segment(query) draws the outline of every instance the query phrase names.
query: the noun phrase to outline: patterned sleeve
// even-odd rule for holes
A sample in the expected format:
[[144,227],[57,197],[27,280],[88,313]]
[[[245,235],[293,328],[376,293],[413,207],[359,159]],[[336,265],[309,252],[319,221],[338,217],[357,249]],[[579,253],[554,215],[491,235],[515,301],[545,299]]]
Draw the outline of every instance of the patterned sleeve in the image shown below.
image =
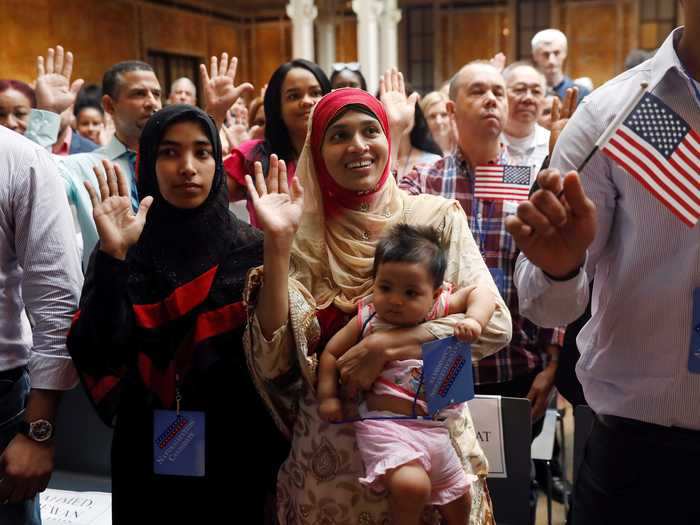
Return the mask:
[[418,195],[424,192],[424,184],[422,184],[423,177],[421,175],[418,168],[414,167],[411,172],[403,176],[399,182],[399,187],[408,193],[412,195]]

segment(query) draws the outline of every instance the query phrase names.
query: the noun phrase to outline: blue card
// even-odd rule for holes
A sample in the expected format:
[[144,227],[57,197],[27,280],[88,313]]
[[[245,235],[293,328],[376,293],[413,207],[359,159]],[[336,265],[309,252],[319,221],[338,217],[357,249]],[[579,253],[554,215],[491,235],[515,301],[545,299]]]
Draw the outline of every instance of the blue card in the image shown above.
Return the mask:
[[453,336],[439,340],[426,343],[422,345],[423,371],[423,385],[429,412],[431,416],[450,405],[467,401],[475,397],[472,372],[470,344],[460,341]]
[[205,412],[193,411],[180,411],[179,415],[173,410],[154,410],[153,468],[155,474],[177,476],[190,476],[201,477],[205,475]]
[[491,267],[490,266],[489,271],[497,287],[499,292],[504,299],[505,297],[505,277],[504,272],[501,268]]
[[696,288],[693,293],[693,312],[692,325],[688,363],[688,370],[692,373],[700,373],[700,288]]

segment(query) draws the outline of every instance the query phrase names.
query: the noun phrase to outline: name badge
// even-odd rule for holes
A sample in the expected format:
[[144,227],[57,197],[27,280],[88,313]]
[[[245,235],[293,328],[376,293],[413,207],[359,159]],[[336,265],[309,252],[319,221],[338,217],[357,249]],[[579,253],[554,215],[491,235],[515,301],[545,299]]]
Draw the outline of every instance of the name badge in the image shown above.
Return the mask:
[[505,276],[503,270],[500,268],[490,267],[489,271],[502,297],[505,299]]
[[688,362],[688,370],[692,373],[700,373],[700,288],[696,288],[693,293],[693,315]]
[[198,411],[182,411],[178,414],[171,410],[154,410],[153,437],[153,465],[154,473],[161,475],[203,477],[205,473],[205,413]]

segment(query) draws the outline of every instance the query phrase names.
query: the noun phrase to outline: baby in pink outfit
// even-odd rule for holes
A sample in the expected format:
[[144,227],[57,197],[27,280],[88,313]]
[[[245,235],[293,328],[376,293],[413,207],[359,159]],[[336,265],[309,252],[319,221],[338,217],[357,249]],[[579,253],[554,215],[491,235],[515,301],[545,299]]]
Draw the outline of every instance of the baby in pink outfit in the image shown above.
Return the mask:
[[[358,446],[367,472],[360,482],[378,490],[388,489],[390,496],[391,523],[418,524],[423,507],[428,504],[437,505],[448,525],[462,525],[468,521],[469,507],[468,491],[471,481],[464,471],[450,440],[448,429],[442,421],[410,419],[367,419],[381,417],[393,418],[427,414],[427,406],[419,388],[423,361],[416,359],[389,362],[358,408],[363,420],[354,423]],[[344,418],[338,387],[337,359],[372,331],[414,326],[426,321],[452,314],[466,312],[466,317],[455,326],[455,336],[469,342],[476,341],[495,310],[495,297],[487,287],[473,286],[453,291],[452,285],[443,282],[447,262],[435,229],[402,224],[395,227],[377,243],[374,264],[374,292],[359,303],[357,315],[330,340],[321,356],[319,371],[318,395],[320,416],[326,421],[340,421]]]

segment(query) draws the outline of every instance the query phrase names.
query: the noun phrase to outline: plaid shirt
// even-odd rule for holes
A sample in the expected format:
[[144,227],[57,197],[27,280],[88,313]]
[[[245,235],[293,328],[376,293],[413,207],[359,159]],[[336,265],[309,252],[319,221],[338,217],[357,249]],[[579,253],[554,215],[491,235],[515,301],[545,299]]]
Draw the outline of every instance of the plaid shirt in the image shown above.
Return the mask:
[[[515,243],[505,228],[505,218],[516,211],[516,203],[512,201],[486,201],[474,198],[474,180],[471,168],[458,150],[431,165],[417,166],[412,172],[401,179],[400,187],[411,194],[427,193],[459,201],[467,216],[471,230],[489,269],[501,269],[503,276],[501,293],[510,310],[513,324],[513,334],[511,342],[506,348],[479,361],[474,367],[476,384],[501,383],[543,369],[548,357],[545,348],[551,344],[562,345],[564,332],[563,328],[551,329],[541,328],[519,315],[517,292],[513,283],[513,275],[518,251]],[[498,164],[508,164],[507,152],[503,149],[498,160]]]

